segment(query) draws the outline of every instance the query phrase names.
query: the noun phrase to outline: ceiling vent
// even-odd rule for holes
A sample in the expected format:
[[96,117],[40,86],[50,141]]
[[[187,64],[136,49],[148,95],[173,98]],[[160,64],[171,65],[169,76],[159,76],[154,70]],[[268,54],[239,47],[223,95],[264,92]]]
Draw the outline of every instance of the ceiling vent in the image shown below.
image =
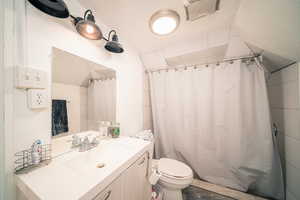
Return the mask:
[[186,13],[187,20],[189,21],[193,21],[213,13],[219,9],[220,0],[184,0],[184,5]]

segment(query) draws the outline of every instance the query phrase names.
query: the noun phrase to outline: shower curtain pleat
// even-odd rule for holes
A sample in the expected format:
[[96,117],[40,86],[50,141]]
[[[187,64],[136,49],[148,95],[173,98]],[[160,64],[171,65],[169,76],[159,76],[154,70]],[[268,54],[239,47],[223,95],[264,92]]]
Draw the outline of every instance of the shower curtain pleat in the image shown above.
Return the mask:
[[116,80],[114,79],[109,79],[105,80],[96,80],[91,83],[88,88],[88,128],[91,130],[98,130],[99,122],[102,121],[106,121],[115,122],[116,118],[115,114],[116,112]]
[[[258,188],[263,186],[260,182],[271,179],[273,169],[278,168],[278,163],[274,167],[275,156],[272,135],[269,106],[264,71],[253,63],[248,64],[237,61],[232,64],[225,63],[215,67],[204,67],[196,69],[178,70],[173,70],[150,73],[151,95],[154,127],[156,158],[167,157],[177,159],[185,162],[191,166],[200,178],[215,183],[243,191],[247,191],[250,187],[261,194],[282,199],[283,191],[281,184],[283,180],[279,179],[268,185],[264,185],[265,193]],[[277,188],[280,192],[276,195],[267,188]]]

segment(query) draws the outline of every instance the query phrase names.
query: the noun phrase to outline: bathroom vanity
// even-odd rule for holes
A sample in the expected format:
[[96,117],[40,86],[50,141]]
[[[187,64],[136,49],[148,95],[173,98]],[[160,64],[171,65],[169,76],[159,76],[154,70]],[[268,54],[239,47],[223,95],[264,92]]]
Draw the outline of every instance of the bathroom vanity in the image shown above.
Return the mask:
[[[150,200],[151,196],[151,186],[148,181],[148,176],[151,171],[151,162],[153,147],[153,143],[146,141],[128,137],[122,137],[115,139],[101,139],[99,145],[95,148],[85,152],[80,152],[76,150],[72,150],[53,158],[52,162],[48,165],[34,170],[25,174],[16,175],[17,186],[21,194],[19,199],[39,200],[133,200]],[[67,136],[58,143],[62,146],[63,141],[70,143]]]

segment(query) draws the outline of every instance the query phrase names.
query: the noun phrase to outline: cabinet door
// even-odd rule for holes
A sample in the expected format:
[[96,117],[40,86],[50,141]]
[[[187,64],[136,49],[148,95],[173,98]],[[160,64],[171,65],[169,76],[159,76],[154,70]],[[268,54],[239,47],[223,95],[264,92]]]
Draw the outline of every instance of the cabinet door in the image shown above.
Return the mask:
[[122,182],[121,178],[119,178],[114,181],[114,182],[92,199],[93,200],[122,200]]
[[123,181],[123,200],[150,200],[151,194],[151,186],[149,182],[148,181],[148,165],[149,163],[148,154],[146,154],[139,159],[130,167],[126,170],[122,177]]

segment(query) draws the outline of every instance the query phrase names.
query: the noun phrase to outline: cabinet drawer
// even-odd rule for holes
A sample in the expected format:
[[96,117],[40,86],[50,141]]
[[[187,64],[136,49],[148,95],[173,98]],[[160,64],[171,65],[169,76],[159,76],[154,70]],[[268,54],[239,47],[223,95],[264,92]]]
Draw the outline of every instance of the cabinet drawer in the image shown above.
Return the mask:
[[110,185],[93,198],[92,200],[121,200],[122,198],[122,183],[120,178],[118,178]]

